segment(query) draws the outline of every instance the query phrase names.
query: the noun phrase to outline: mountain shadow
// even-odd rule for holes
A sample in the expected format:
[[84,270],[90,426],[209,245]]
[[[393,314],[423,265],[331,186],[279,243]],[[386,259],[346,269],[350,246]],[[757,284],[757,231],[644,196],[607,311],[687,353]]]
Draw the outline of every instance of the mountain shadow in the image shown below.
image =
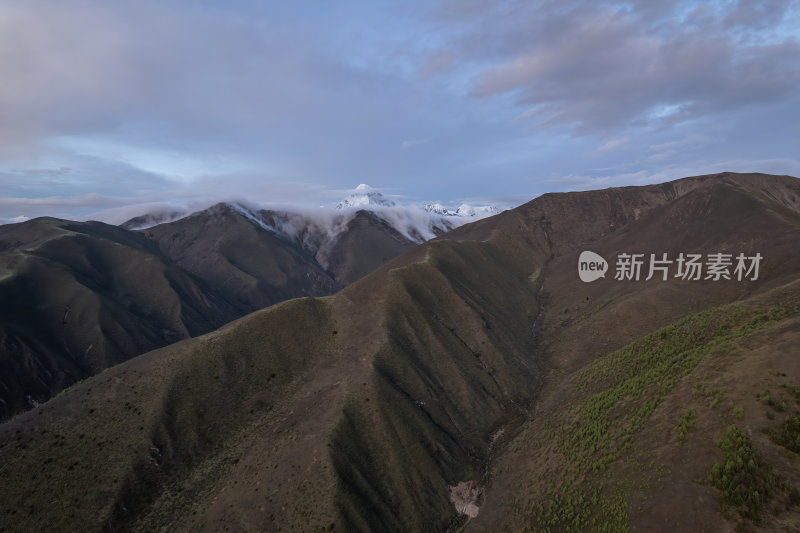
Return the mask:
[[[800,383],[800,181],[791,177],[725,173],[648,186],[543,196],[508,212],[470,224],[408,251],[331,296],[290,300],[240,318],[217,331],[136,357],[76,386],[51,401],[0,426],[0,462],[6,482],[0,488],[0,527],[8,531],[42,530],[325,531],[666,530],[748,528],[769,530],[798,521],[800,476],[793,450]],[[676,257],[682,253],[763,255],[757,279],[698,279],[664,278],[615,279],[616,259],[623,253]],[[588,249],[609,260],[607,278],[584,284],[577,276],[578,254]]]

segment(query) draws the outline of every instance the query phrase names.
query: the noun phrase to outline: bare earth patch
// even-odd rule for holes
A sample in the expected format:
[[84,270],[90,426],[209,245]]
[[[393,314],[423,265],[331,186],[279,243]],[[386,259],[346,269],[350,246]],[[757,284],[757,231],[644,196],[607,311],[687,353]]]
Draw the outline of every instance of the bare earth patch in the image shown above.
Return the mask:
[[478,484],[476,481],[463,481],[454,486],[449,486],[450,492],[450,500],[454,505],[456,509],[460,514],[464,514],[472,518],[478,517],[479,509],[475,502],[479,493]]

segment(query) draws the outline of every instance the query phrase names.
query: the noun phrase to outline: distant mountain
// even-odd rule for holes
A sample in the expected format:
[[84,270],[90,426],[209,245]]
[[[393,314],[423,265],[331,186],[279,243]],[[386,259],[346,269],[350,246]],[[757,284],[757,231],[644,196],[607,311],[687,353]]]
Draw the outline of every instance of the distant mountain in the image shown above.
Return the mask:
[[[238,203],[221,203],[188,215],[165,209],[131,219],[118,228],[98,222],[81,223],[54,219],[39,219],[0,227],[0,348],[0,420],[38,404],[69,385],[134,356],[209,331],[246,314],[291,298],[329,295],[422,242],[456,227],[441,217],[429,216],[414,208],[392,207],[386,202],[371,205],[377,210],[353,209],[298,212],[267,210]],[[125,230],[144,227],[140,232]]]
[[500,209],[495,206],[472,206],[468,204],[462,204],[454,210],[446,207],[439,203],[424,204],[423,209],[428,212],[442,216],[473,217],[481,218],[499,213]]
[[[800,392],[800,180],[784,176],[723,173],[650,186],[545,195],[515,209],[456,228],[443,237],[416,246],[330,297],[295,299],[252,313],[210,334],[134,358],[80,384],[43,405],[0,426],[1,502],[0,529],[19,531],[67,530],[460,531],[779,531],[799,522],[800,472],[796,458]],[[673,269],[667,279],[615,279],[616,258],[625,253],[676,259],[682,253],[763,255],[764,261],[757,279],[681,279]],[[588,249],[611,263],[606,277],[587,284],[578,279],[578,257]]]
[[[314,210],[304,209],[281,209],[265,208],[249,202],[236,201],[224,202],[259,224],[267,224],[265,228],[290,239],[298,237],[310,252],[325,247],[359,212],[370,212],[382,219],[395,230],[411,241],[421,243],[468,222],[502,212],[495,206],[462,204],[454,208],[449,208],[440,203],[425,204],[421,207],[414,205],[401,205],[385,196],[382,192],[362,183],[331,210],[322,208]],[[172,222],[206,209],[195,211],[175,208],[170,210],[163,205],[124,222],[120,226],[127,229],[142,230],[159,224]]]
[[394,207],[396,203],[386,198],[380,191],[376,190],[365,184],[359,184],[353,193],[336,205],[336,209],[364,208],[377,206],[386,207]]
[[[385,207],[394,207],[398,204],[388,199],[379,191],[365,184],[360,184],[349,196],[336,205],[336,209],[379,209]],[[499,213],[501,210],[495,206],[474,206],[467,204],[462,204],[455,209],[449,208],[440,203],[424,203],[421,209],[425,212],[442,217],[459,217],[482,218]]]
[[[391,223],[371,211],[360,210],[348,221],[344,230],[322,248],[317,250],[316,256],[333,274],[335,279],[341,283],[348,284],[358,279],[406,251],[416,246],[419,241],[408,237],[399,232]],[[441,234],[448,230],[441,228]]]
[[[275,245],[295,247],[310,255],[318,268],[327,273],[337,286],[342,286],[355,280],[412,247],[447,232],[471,220],[497,212],[497,208],[490,207],[466,209],[464,205],[452,217],[410,206],[399,206],[384,197],[381,192],[362,184],[347,198],[338,204],[336,210],[274,210],[239,202],[219,204],[168,223],[143,229],[146,235],[158,242],[161,250],[180,265],[209,282],[215,283],[222,279],[231,279],[228,274],[211,274],[212,261],[203,259],[211,248],[218,249],[237,235],[240,230],[229,224],[232,219],[221,220],[221,213],[238,214],[241,222],[249,221],[249,226],[259,229]],[[141,216],[122,224],[128,227],[139,227],[143,221],[175,215],[160,212],[156,215]],[[245,250],[248,246],[225,244],[225,248]],[[191,251],[180,250],[182,243],[192,243]],[[221,223],[225,230],[205,230]],[[257,289],[248,294],[255,295],[262,289]],[[229,260],[220,264],[232,264]]]
[[153,242],[164,256],[220,293],[226,294],[236,307],[240,316],[290,298],[331,294],[342,286],[309,253],[258,222],[249,212],[228,204],[219,204],[173,222],[154,226],[144,231],[144,236]]
[[329,272],[337,283],[345,285],[357,279],[424,240],[423,236],[413,233],[400,233],[393,224],[373,211],[360,209],[342,213],[333,212],[300,214],[282,211],[262,210],[253,214],[282,238],[310,253],[320,265]]
[[[293,212],[262,209],[238,203],[221,203],[170,223],[159,225],[143,230],[144,235],[155,242],[165,255],[190,272],[216,287],[237,282],[255,284],[245,291],[251,311],[291,297],[330,293],[351,282],[426,239],[451,229],[447,224],[427,226],[421,229],[405,226],[399,217],[393,224],[376,212],[365,210],[310,212]],[[405,227],[404,235],[395,226]],[[280,280],[281,289],[274,280]]]

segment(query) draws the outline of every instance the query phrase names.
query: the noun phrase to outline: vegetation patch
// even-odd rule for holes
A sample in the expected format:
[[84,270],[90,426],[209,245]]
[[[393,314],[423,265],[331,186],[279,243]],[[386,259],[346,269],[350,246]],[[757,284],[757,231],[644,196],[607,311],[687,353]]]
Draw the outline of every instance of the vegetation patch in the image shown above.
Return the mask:
[[770,407],[774,410],[778,412],[782,412],[786,410],[787,405],[785,399],[782,397],[774,397],[769,390],[757,395],[757,399],[762,403]]
[[736,419],[740,420],[744,418],[744,407],[736,404],[732,400],[729,404],[730,410],[730,415]]
[[[539,501],[511,502],[515,513],[527,516],[536,531],[629,531],[627,494],[631,488],[619,483],[607,485],[603,472],[630,449],[637,435],[663,400],[707,355],[730,352],[733,342],[794,314],[794,309],[771,308],[766,310],[732,304],[705,311],[685,318],[615,352],[600,358],[578,374],[578,388],[585,398],[569,408],[565,415],[547,420],[543,461],[552,463],[540,477],[540,482],[549,479]],[[677,427],[679,439],[685,439],[697,416],[693,408],[682,416]],[[766,497],[766,492],[744,496],[736,494],[735,498],[744,498],[746,512],[758,512],[754,504]],[[717,388],[707,392],[701,385],[697,392],[709,399],[712,409],[719,403],[722,393]]]
[[796,401],[800,402],[800,388],[794,385],[790,384],[783,384],[782,387],[783,388],[787,391],[794,397]]
[[796,453],[800,453],[800,414],[795,413],[788,418],[777,428],[773,429],[768,432],[769,437],[773,442],[790,450]]
[[676,428],[678,432],[680,442],[683,443],[688,435],[689,431],[694,424],[697,415],[695,409],[690,409],[682,416]]
[[709,406],[714,409],[719,403],[721,399],[722,395],[721,390],[715,387],[710,389],[706,389],[702,383],[698,382],[694,384],[692,391],[695,396],[700,396],[709,399]]
[[708,481],[721,491],[724,504],[737,508],[741,516],[749,519],[757,525],[760,521],[760,514],[774,493],[781,492],[786,488],[785,483],[777,476],[772,473],[771,468],[760,456],[745,433],[735,425],[731,425],[723,438],[716,443],[723,453],[721,461],[713,465],[708,476]]

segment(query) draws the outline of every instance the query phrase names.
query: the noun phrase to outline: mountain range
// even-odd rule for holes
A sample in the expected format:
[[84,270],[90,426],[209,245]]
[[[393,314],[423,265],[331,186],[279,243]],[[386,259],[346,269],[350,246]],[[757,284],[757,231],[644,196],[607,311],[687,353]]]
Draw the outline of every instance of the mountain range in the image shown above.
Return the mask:
[[79,222],[46,218],[0,226],[0,342],[0,421],[40,403],[71,384],[136,355],[213,330],[248,313],[291,298],[328,295],[412,247],[463,222],[405,206],[395,206],[379,192],[363,185],[344,200],[360,207],[306,212],[266,209],[241,203],[220,203],[192,214],[176,210],[149,212],[131,219],[117,227],[99,222]]
[[[41,219],[0,229],[3,270],[3,302],[18,302],[3,315],[3,347],[14,346],[25,369],[41,364],[32,354],[64,344],[75,359],[89,340],[71,330],[111,332],[130,315],[138,328],[130,338],[160,335],[165,347],[123,361],[0,425],[0,530],[5,531],[569,531],[774,531],[800,528],[800,421],[800,180],[788,176],[724,173],[647,186],[544,195],[521,206],[447,231],[437,238],[372,256],[376,268],[360,276],[350,267],[365,239],[396,240],[405,234],[376,213],[349,218],[341,253],[300,231],[292,242],[273,232],[282,216],[225,205],[138,233],[105,225]],[[580,255],[587,250],[608,261],[606,276],[588,284],[579,279]],[[634,256],[668,266],[666,276],[625,276],[624,259]],[[738,280],[733,265],[737,256],[763,259],[757,272]],[[706,269],[698,279],[679,275],[688,254],[701,255]],[[290,270],[315,281],[299,297],[268,305],[294,290]],[[200,337],[186,338],[237,313],[241,317]],[[726,259],[728,279],[712,273]],[[284,284],[262,281],[281,270]],[[168,324],[172,329],[144,329],[150,324]],[[263,230],[276,240],[255,239]]]

